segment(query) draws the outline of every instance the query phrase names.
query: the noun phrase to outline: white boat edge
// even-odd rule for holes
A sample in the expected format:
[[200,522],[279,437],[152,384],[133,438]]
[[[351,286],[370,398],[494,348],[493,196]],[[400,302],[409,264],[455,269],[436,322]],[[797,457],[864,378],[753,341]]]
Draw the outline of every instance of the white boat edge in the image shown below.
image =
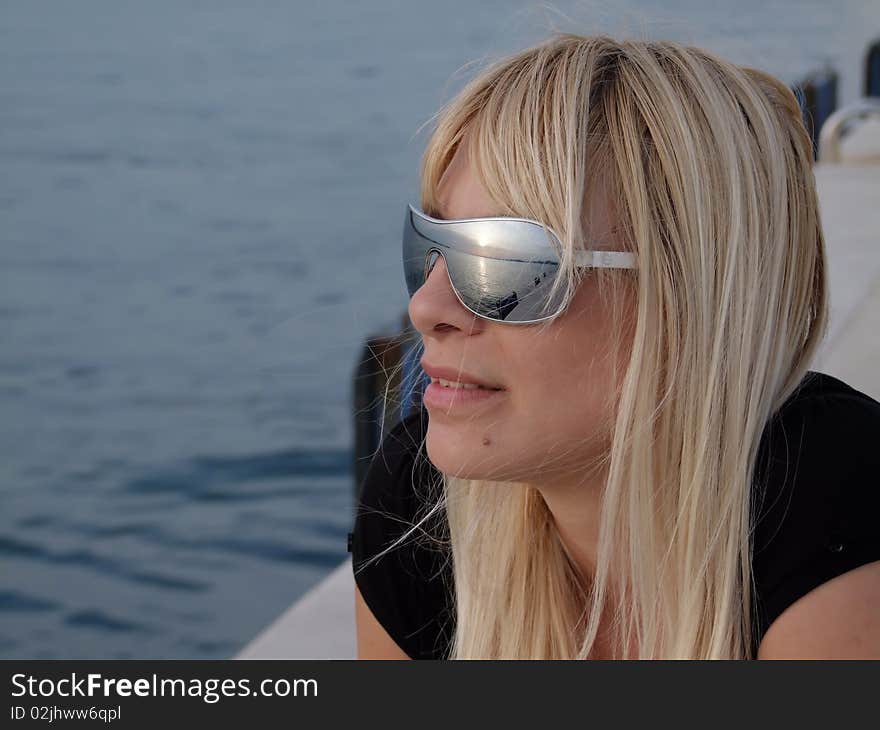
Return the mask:
[[241,650],[233,659],[356,659],[356,642],[354,600],[354,581],[352,564],[350,556],[316,586],[292,605]]

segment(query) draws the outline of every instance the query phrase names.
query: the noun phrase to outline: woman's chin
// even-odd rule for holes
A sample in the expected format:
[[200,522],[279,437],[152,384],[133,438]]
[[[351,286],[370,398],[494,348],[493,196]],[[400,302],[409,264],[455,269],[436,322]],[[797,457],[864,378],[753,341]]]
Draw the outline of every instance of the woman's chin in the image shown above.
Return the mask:
[[478,440],[450,438],[445,434],[429,432],[424,445],[428,458],[437,470],[449,476],[469,480],[503,481],[496,464],[497,454],[492,454],[490,461],[488,447]]

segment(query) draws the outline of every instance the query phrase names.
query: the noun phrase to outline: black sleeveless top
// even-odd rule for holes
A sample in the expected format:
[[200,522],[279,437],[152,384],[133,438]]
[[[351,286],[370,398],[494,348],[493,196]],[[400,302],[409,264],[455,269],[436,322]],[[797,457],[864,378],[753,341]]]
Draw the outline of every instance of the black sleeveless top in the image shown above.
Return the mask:
[[[793,602],[821,584],[852,569],[880,559],[880,403],[830,375],[809,371],[795,392],[771,418],[762,435],[755,471],[754,549],[753,570],[757,593],[754,652],[770,624]],[[427,412],[421,408],[390,430],[371,464],[360,490],[353,531],[348,535],[356,582],[368,607],[401,649],[412,659],[446,659],[454,623],[451,560],[435,547],[414,540],[412,536],[358,573],[359,564],[377,554],[408,530],[422,504],[413,486],[440,477],[423,450],[419,460],[414,458],[427,428]]]

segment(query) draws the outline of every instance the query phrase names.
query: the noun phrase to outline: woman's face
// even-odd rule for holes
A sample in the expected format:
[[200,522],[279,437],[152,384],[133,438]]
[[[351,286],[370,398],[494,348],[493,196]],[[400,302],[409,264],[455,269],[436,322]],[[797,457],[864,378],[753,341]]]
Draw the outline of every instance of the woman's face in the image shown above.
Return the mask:
[[[607,395],[618,391],[619,383],[612,382],[611,345],[616,326],[611,320],[610,307],[601,302],[594,278],[588,275],[580,284],[566,311],[547,325],[512,325],[483,319],[470,312],[457,300],[441,255],[424,284],[409,301],[409,317],[425,342],[422,363],[471,375],[474,379],[503,387],[503,391],[478,403],[444,406],[425,404],[430,418],[425,447],[432,462],[439,470],[464,478],[539,483],[565,481],[607,449],[612,415],[604,405]],[[468,165],[462,144],[440,182],[441,218],[454,219],[502,215]],[[616,248],[611,232],[609,208],[600,201],[589,201],[591,239],[606,241],[602,246],[591,244],[591,248]],[[626,334],[618,366],[624,372],[631,334]],[[628,311],[629,299],[622,310]]]

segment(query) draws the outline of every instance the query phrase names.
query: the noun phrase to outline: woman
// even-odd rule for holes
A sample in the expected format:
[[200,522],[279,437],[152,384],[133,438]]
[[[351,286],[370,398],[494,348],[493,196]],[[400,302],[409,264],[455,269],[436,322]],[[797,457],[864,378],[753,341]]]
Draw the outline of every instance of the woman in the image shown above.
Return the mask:
[[837,379],[808,370],[827,323],[826,261],[812,168],[812,149],[794,94],[775,78],[684,45],[562,34],[484,69],[442,110],[422,161],[422,209],[408,211],[404,250],[412,323],[424,346],[423,367],[431,378],[422,409],[388,433],[364,483],[352,540],[360,658],[739,658],[880,656],[880,520],[876,482],[880,404]]

